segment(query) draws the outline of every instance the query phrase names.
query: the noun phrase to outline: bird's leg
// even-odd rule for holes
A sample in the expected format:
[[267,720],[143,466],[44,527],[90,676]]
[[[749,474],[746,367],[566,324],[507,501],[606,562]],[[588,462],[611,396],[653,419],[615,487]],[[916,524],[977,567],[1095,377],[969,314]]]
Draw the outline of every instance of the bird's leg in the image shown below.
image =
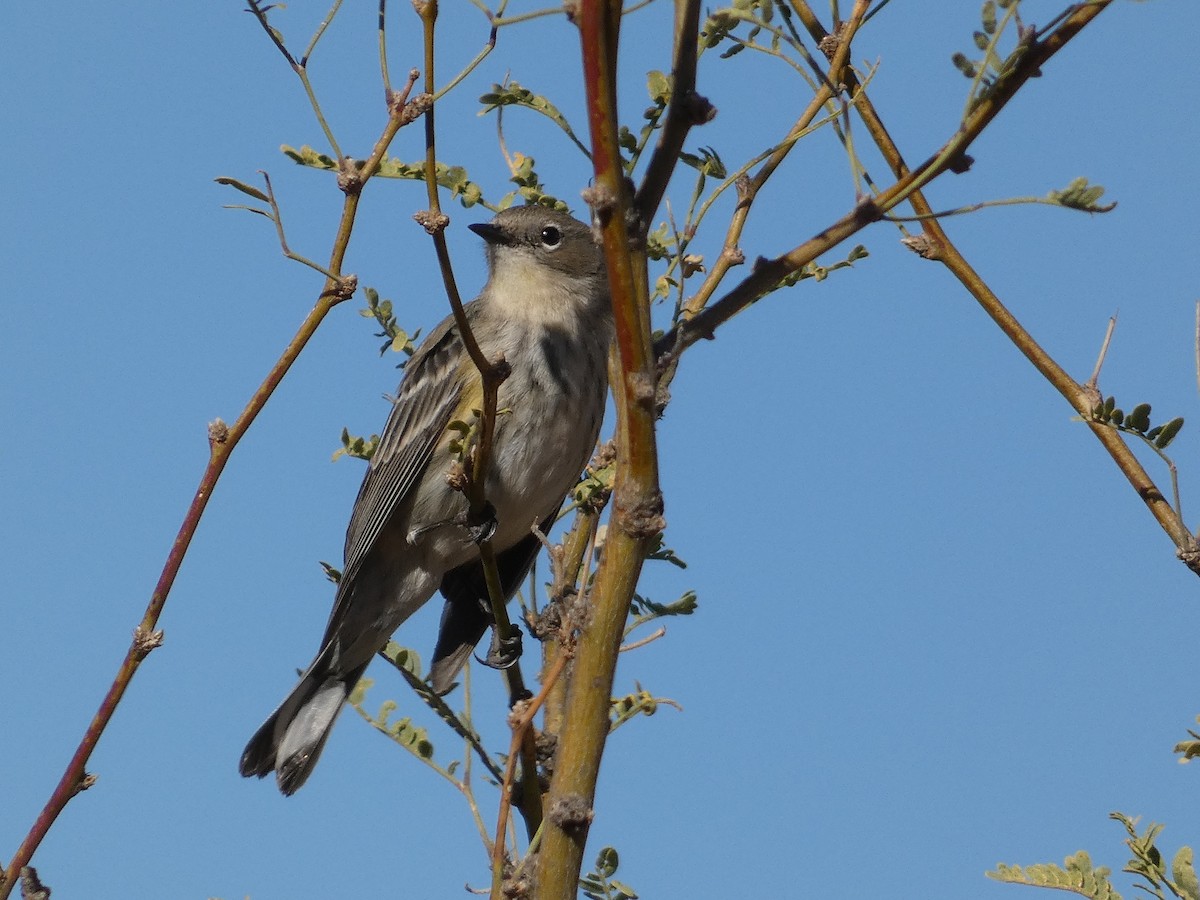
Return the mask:
[[[509,637],[501,637],[494,622],[491,627],[491,640],[488,652],[484,658],[475,657],[483,664],[496,669],[507,669],[516,664],[522,654],[522,632],[515,623],[511,624]],[[490,502],[485,502],[481,511],[477,514],[468,513],[465,526],[475,542],[479,544],[489,539],[494,533],[497,527],[496,511]]]
[[522,631],[516,624],[512,622],[510,637],[502,639],[494,624],[491,629],[491,640],[488,652],[485,657],[481,658],[476,655],[476,659],[482,664],[495,669],[507,669],[516,664],[522,653]]
[[474,543],[481,544],[493,536],[498,526],[495,507],[490,503],[485,501],[481,510],[477,513],[468,512],[463,519],[463,524]]
[[406,538],[410,546],[429,533],[444,527],[452,526],[464,528],[473,543],[480,544],[492,537],[498,526],[495,509],[491,503],[486,503],[478,515],[472,515],[469,511],[455,516],[449,519],[418,526],[410,530]]

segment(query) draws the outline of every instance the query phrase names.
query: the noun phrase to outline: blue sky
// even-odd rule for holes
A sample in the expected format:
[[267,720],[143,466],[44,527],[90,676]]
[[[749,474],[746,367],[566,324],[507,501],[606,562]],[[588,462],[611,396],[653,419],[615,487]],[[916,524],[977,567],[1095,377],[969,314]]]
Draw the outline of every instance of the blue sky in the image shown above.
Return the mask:
[[[668,637],[621,659],[617,690],[642,686],[683,706],[624,726],[609,743],[588,860],[606,843],[622,851],[622,877],[645,897],[1005,897],[1017,890],[982,877],[995,863],[1057,861],[1081,848],[1116,869],[1127,859],[1112,809],[1166,823],[1164,852],[1200,837],[1199,773],[1170,754],[1199,710],[1193,656],[1200,620],[1196,580],[1093,439],[946,272],[900,248],[894,226],[879,224],[861,236],[872,256],[818,285],[810,281],[760,303],[685,357],[660,434],[669,543],[690,567],[648,566],[642,591],[660,602],[697,589],[699,613],[668,623]],[[330,177],[291,164],[279,144],[325,146],[296,79],[239,4],[67,3],[7,5],[0,19],[0,104],[8,153],[0,255],[10,288],[0,311],[7,453],[0,483],[5,737],[0,743],[0,860],[10,856],[51,791],[120,661],[205,462],[205,422],[233,419],[314,301],[320,280],[282,257],[267,220],[221,207],[241,200],[212,179],[271,173],[295,250],[325,256],[341,201]],[[337,560],[362,464],[329,460],[341,430],[378,431],[399,374],[358,312],[361,295],[333,314],[238,449],[212,501],[161,621],[167,641],[144,665],[91,762],[98,784],[70,805],[33,862],[61,897],[445,897],[487,882],[486,861],[461,797],[349,712],[309,784],[291,799],[235,771],[242,745],[312,656],[332,595],[316,561]],[[948,233],[1049,352],[1081,380],[1090,373],[1109,315],[1121,318],[1100,386],[1122,403],[1190,420],[1174,447],[1187,513],[1196,516],[1194,306],[1199,297],[1192,153],[1200,141],[1200,91],[1192,63],[1200,6],[1179,0],[1116,4],[1045,70],[974,147],[975,167],[928,192],[935,208],[1052,190],[1081,175],[1106,187],[1118,210],[1095,217],[1042,207],[998,208],[947,222]],[[870,94],[910,163],[925,158],[954,131],[967,88],[949,56],[970,49],[979,4],[892,3],[859,37],[854,60],[879,65]],[[582,95],[574,29],[555,17],[501,32],[498,50],[439,111],[442,158],[464,164],[492,197],[508,190],[492,117],[476,117],[477,97],[507,74],[572,111]],[[376,181],[368,191],[346,268],[393,300],[403,325],[428,331],[446,312],[427,239],[409,217],[425,203],[418,184]],[[715,147],[732,166],[774,141],[808,98],[782,66],[745,55],[705,62],[699,86],[721,112],[687,144]],[[800,143],[755,211],[743,243],[748,256],[779,254],[820,230],[854,202],[846,158],[828,129]],[[371,4],[347,3],[310,68],[343,150],[365,157],[383,123]],[[578,208],[590,168],[554,127],[512,110],[504,118],[509,149],[535,156],[546,185]],[[641,115],[645,69],[668,67],[662,0],[635,18],[624,42],[626,122]],[[445,3],[444,77],[476,53],[486,37],[483,17],[466,3]],[[459,284],[470,294],[484,279],[480,242],[464,226],[488,214],[447,204]],[[477,673],[476,720],[497,749],[506,743],[497,676]],[[420,60],[417,33],[408,5],[394,4],[393,74]],[[276,26],[301,47],[326,7],[301,0],[276,13]],[[398,637],[428,657],[440,604],[430,604]],[[422,716],[398,679],[376,666],[372,703],[397,696],[404,714]],[[420,156],[420,129],[407,130],[391,150],[409,161]],[[700,249],[712,255],[724,230],[720,206]],[[1045,23],[1060,7],[1029,0],[1026,20]],[[686,178],[671,193],[677,209],[688,201]],[[455,743],[431,732],[443,758]]]

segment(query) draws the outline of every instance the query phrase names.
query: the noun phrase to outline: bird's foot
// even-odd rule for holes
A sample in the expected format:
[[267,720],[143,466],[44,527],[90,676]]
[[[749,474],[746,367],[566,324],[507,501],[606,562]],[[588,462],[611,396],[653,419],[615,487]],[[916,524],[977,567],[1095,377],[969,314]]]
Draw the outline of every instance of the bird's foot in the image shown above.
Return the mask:
[[490,502],[486,502],[482,510],[477,515],[468,514],[464,521],[464,525],[473,542],[478,545],[490,539],[494,534],[498,526],[495,508]]
[[522,653],[522,632],[516,624],[511,624],[511,634],[506,638],[501,638],[497,629],[493,627],[490,647],[485,657],[475,657],[479,662],[489,667],[502,670],[510,668],[517,663]]

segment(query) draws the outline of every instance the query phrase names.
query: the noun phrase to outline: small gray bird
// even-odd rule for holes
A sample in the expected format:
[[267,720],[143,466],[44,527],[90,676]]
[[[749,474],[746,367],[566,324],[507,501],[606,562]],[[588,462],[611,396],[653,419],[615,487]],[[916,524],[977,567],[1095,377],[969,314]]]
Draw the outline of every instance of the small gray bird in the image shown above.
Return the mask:
[[[445,692],[492,621],[474,531],[466,526],[467,498],[446,483],[454,459],[448,444],[459,435],[448,423],[472,421],[472,410],[482,408],[482,384],[450,316],[431,333],[408,362],[397,397],[358,494],[347,530],[342,578],[319,651],[298,684],[249,742],[240,760],[241,775],[262,777],[274,770],[281,793],[292,795],[309,777],[347,696],[392,632],[440,589],[446,599],[431,672],[434,690]],[[495,512],[492,539],[506,596],[511,597],[527,573],[540,546],[532,527],[548,529],[594,448],[604,412],[612,325],[603,255],[588,226],[561,212],[527,205],[502,211],[489,223],[468,226],[486,241],[489,278],[479,297],[464,307],[473,335],[488,360],[503,355],[512,372],[500,387],[492,457],[484,493]]]

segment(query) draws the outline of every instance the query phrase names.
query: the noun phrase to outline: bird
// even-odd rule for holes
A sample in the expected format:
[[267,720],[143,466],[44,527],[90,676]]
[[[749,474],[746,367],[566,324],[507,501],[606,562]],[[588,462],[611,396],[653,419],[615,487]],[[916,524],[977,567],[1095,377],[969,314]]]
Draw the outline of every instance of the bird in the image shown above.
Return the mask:
[[[446,598],[429,678],[435,691],[445,693],[492,621],[479,551],[480,527],[468,521],[469,499],[446,480],[457,458],[450,443],[462,437],[461,425],[482,407],[482,382],[452,315],[435,328],[412,355],[357,496],[347,529],[343,567],[332,610],[317,654],[289,695],[251,738],[240,759],[240,774],[262,778],[274,771],[279,791],[290,796],[305,783],[317,762],[344,703],[368,665],[402,623],[440,590]],[[503,357],[511,372],[499,388],[492,453],[483,490],[492,515],[488,527],[506,600],[518,589],[541,546],[535,527],[547,531],[592,454],[603,421],[607,392],[607,359],[613,328],[603,251],[589,226],[562,211],[531,204],[502,210],[491,221],[467,226],[485,242],[488,278],[478,297],[463,307],[472,334],[487,360]]]

